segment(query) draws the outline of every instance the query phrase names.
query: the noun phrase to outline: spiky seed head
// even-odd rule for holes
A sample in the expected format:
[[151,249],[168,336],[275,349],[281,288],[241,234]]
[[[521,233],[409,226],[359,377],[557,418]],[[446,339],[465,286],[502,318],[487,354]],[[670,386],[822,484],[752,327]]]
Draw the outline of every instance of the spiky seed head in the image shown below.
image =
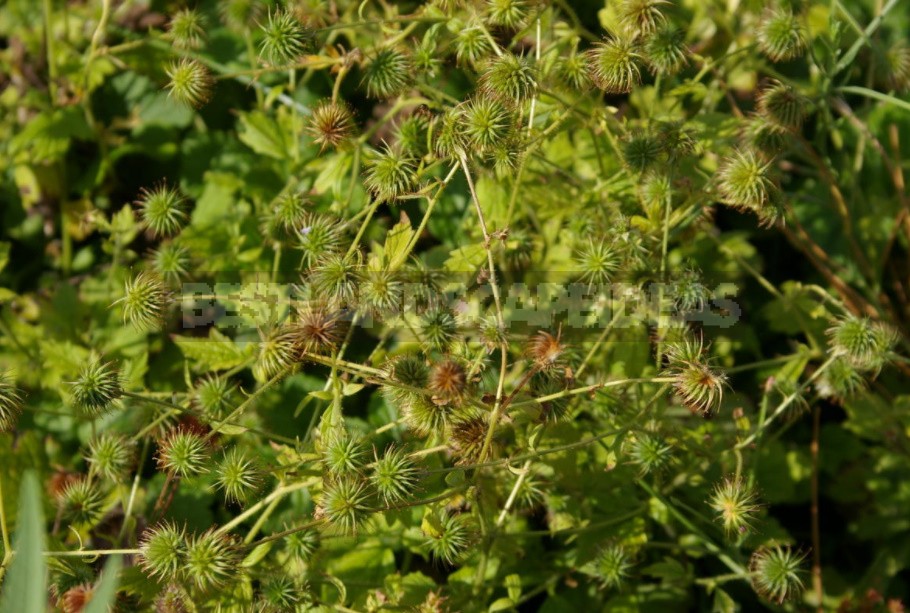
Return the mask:
[[205,37],[205,20],[201,14],[193,9],[182,9],[174,14],[169,24],[168,31],[168,36],[172,41],[175,47],[183,49],[194,49],[200,47]]
[[662,206],[666,204],[667,200],[673,194],[671,180],[666,174],[659,172],[653,172],[648,174],[640,184],[640,191],[642,199],[647,205],[656,206]]
[[587,242],[577,251],[574,258],[582,280],[592,285],[603,285],[609,282],[615,272],[619,269],[620,261],[619,252],[607,241],[588,238]]
[[146,225],[157,236],[174,234],[180,230],[187,217],[185,210],[186,204],[185,199],[176,188],[170,187],[165,183],[161,184],[151,189],[143,188],[140,192],[140,196],[136,203],[140,209],[142,217]]
[[210,100],[214,81],[208,68],[197,60],[186,58],[171,63],[165,70],[169,80],[167,84],[168,96],[178,102],[196,108],[201,108]]
[[167,584],[155,599],[154,604],[156,613],[188,613],[191,609],[192,598],[186,587],[174,582]]
[[720,407],[723,399],[723,393],[727,380],[725,375],[712,368],[705,358],[705,349],[701,340],[688,339],[682,342],[669,344],[667,349],[668,373],[674,380],[673,385],[676,392],[685,405],[695,412],[707,414]]
[[167,282],[173,285],[177,283],[186,276],[190,263],[190,255],[188,250],[179,244],[172,241],[168,241],[160,245],[151,255],[151,265],[154,272]]
[[435,136],[434,149],[437,156],[441,158],[460,158],[468,150],[468,141],[463,126],[464,106],[449,108],[438,120],[434,132]]
[[86,607],[92,600],[94,593],[94,586],[90,583],[82,583],[66,590],[60,598],[57,606],[61,606],[63,613],[83,613]]
[[309,200],[297,190],[290,190],[278,196],[272,204],[272,208],[271,215],[273,222],[287,232],[296,233],[303,225],[307,219],[308,208],[310,204]]
[[426,538],[426,545],[433,557],[449,564],[456,564],[466,552],[471,540],[468,523],[464,515],[458,514],[444,513],[435,525],[425,520],[423,524],[423,531]]
[[807,554],[795,551],[791,548],[776,545],[772,547],[764,547],[756,551],[751,558],[750,565],[753,587],[758,594],[767,599],[780,604],[800,593],[803,588],[803,571],[802,564]]
[[455,454],[459,457],[458,464],[469,464],[479,461],[489,426],[486,419],[482,416],[472,416],[465,419],[461,419],[451,424],[449,441]]
[[[562,375],[558,377],[558,373],[543,372],[532,377],[530,387],[531,393],[534,398],[542,399],[554,395],[560,394],[568,389],[569,384]],[[537,419],[540,423],[554,424],[564,420],[569,416],[572,398],[567,395],[539,402],[541,411]]]
[[104,363],[100,358],[95,357],[82,367],[76,381],[72,383],[71,393],[74,404],[78,411],[84,415],[91,417],[96,417],[112,409],[114,403],[122,394],[120,375],[112,362]]
[[429,372],[426,362],[421,356],[414,354],[407,354],[395,358],[391,363],[389,368],[390,376],[396,381],[413,388],[422,388],[427,385]]
[[740,476],[729,476],[716,484],[709,502],[710,507],[714,510],[727,533],[742,535],[751,530],[756,515],[761,508],[757,503],[757,495],[753,487]]
[[254,376],[259,380],[267,380],[275,376],[281,371],[290,367],[296,360],[298,353],[292,334],[286,328],[271,328],[260,332],[261,339],[258,346],[256,361],[253,368]]
[[751,114],[741,123],[740,130],[741,137],[749,149],[763,151],[771,154],[782,151],[787,143],[789,131],[777,123],[771,122],[761,114]]
[[418,158],[423,156],[428,150],[428,143],[427,134],[428,120],[426,115],[422,113],[413,113],[397,124],[395,131],[395,142],[398,150],[406,152],[410,155]]
[[411,59],[402,52],[394,49],[382,49],[369,62],[364,72],[363,81],[368,96],[375,99],[383,99],[392,97],[404,91],[412,82],[413,71]]
[[21,393],[15,385],[11,375],[5,371],[0,371],[0,432],[6,432],[12,430],[21,414],[23,401]]
[[470,26],[459,31],[456,35],[455,41],[456,55],[456,59],[459,64],[476,64],[481,58],[486,57],[492,49],[490,42],[482,28],[477,26]]
[[303,258],[303,266],[308,268],[314,265],[317,261],[331,253],[340,251],[343,235],[339,221],[330,215],[313,213],[307,215],[298,228],[299,248],[302,252]]
[[643,173],[656,165],[661,161],[662,145],[656,134],[649,130],[635,130],[628,136],[622,146],[623,160],[628,168],[637,173]]
[[337,147],[350,138],[356,128],[353,114],[348,106],[343,102],[339,102],[328,99],[319,102],[312,110],[312,114],[307,123],[307,131],[320,146],[321,150],[331,147]]
[[321,302],[308,302],[298,307],[296,320],[292,325],[289,331],[298,350],[300,359],[305,359],[306,354],[321,354],[328,353],[335,349],[343,339],[347,328],[346,323],[342,318],[342,313],[329,307]]
[[427,387],[433,394],[435,400],[444,403],[459,403],[466,391],[467,377],[464,367],[454,359],[448,358],[434,364],[430,370]]
[[132,461],[134,448],[132,442],[120,435],[109,433],[104,433],[89,443],[88,452],[85,458],[90,468],[90,472],[110,481],[119,482],[125,477]]
[[577,49],[573,49],[571,53],[566,56],[560,61],[559,67],[563,78],[567,84],[576,90],[584,92],[588,90],[591,85],[591,80],[589,76],[587,58],[583,53],[578,53]]
[[401,311],[403,288],[396,271],[388,269],[370,269],[365,272],[362,280],[360,298],[363,308],[376,317],[393,316]]
[[486,9],[489,23],[492,25],[510,29],[518,29],[524,21],[527,11],[527,2],[524,0],[487,0]]
[[352,254],[329,253],[320,259],[306,277],[311,294],[326,305],[336,308],[341,308],[356,304],[359,298],[362,264],[359,251]]
[[413,461],[405,452],[403,448],[391,447],[385,451],[383,455],[375,460],[370,477],[373,487],[387,506],[391,506],[405,500],[414,490],[418,482],[418,471]]
[[503,104],[492,98],[480,97],[473,100],[464,107],[462,118],[462,129],[471,149],[481,153],[486,153],[494,150],[498,146],[506,142],[512,136],[515,120]]
[[425,437],[442,433],[452,417],[453,407],[447,404],[435,402],[429,397],[423,394],[409,393],[402,396],[399,401],[402,408],[404,418],[408,426],[418,436]]
[[358,474],[364,464],[366,453],[361,441],[344,433],[332,434],[325,442],[323,454],[323,463],[328,471],[335,475],[341,476]]
[[214,531],[209,531],[194,536],[187,542],[185,557],[185,570],[187,578],[191,580],[197,588],[204,591],[217,588],[226,584],[236,572],[237,567],[240,561],[235,547],[228,536],[219,534]]
[[93,525],[100,519],[103,511],[103,497],[98,487],[87,478],[82,478],[69,483],[60,495],[61,516],[67,521],[77,526],[82,527]]
[[487,97],[494,98],[505,104],[512,105],[517,104],[535,95],[538,84],[538,77],[536,68],[528,58],[511,54],[504,54],[491,60],[480,78],[479,85],[481,90]]
[[682,31],[673,27],[663,27],[647,38],[644,44],[644,56],[653,74],[666,76],[675,74],[687,64],[687,55],[688,51],[684,41],[684,35]]
[[607,93],[614,94],[628,93],[640,82],[641,76],[639,65],[640,56],[632,39],[625,37],[611,37],[596,45],[587,52],[587,60],[589,75],[596,86]]
[[126,281],[124,296],[114,303],[120,303],[124,322],[128,321],[137,329],[143,331],[152,330],[160,327],[163,323],[170,296],[169,292],[161,277],[152,271],[143,270],[135,277]]
[[535,370],[542,372],[551,372],[564,366],[567,349],[561,338],[560,332],[554,335],[547,331],[540,330],[528,342],[526,352],[532,363]]
[[633,564],[630,554],[623,545],[616,543],[610,543],[603,547],[594,559],[586,566],[585,570],[596,579],[605,589],[619,589],[629,577]]
[[897,341],[897,336],[892,329],[883,324],[868,319],[851,316],[847,316],[834,324],[828,331],[829,340],[833,350],[838,354],[844,356],[853,366],[862,371],[870,371],[876,373],[890,360],[890,354]]
[[883,75],[886,86],[899,92],[906,91],[910,86],[910,43],[904,40],[898,40],[886,50],[877,55],[879,68],[879,72]]
[[692,130],[681,121],[658,121],[655,127],[655,132],[661,147],[661,151],[669,161],[676,162],[694,153],[696,146],[696,137]]
[[278,613],[286,611],[296,611],[302,601],[306,591],[304,587],[296,583],[290,576],[278,576],[264,581],[261,588],[260,609],[261,613]]
[[770,223],[780,215],[777,198],[776,188],[770,177],[771,162],[766,160],[751,149],[735,151],[722,162],[717,174],[717,184],[723,202],[733,207],[749,210],[755,213],[761,221]]
[[801,125],[808,111],[809,100],[794,88],[788,85],[774,81],[759,94],[757,107],[761,115],[770,121],[788,130],[797,130]]
[[622,26],[628,33],[634,36],[648,36],[655,32],[666,23],[666,18],[661,11],[662,6],[667,4],[667,0],[624,0],[617,6],[617,15]]
[[643,433],[635,436],[631,443],[630,454],[632,461],[636,464],[643,475],[662,470],[667,466],[672,457],[672,447],[659,436],[648,433]]
[[234,447],[227,451],[215,470],[215,484],[217,488],[223,491],[226,498],[239,503],[245,502],[258,491],[262,484],[262,473],[256,461],[239,449]]
[[854,364],[845,356],[841,356],[834,359],[819,378],[816,386],[821,397],[831,399],[839,403],[851,398],[866,387],[866,380]]
[[265,9],[264,4],[261,0],[226,0],[219,3],[219,12],[222,20],[228,28],[237,31],[246,32],[250,30],[253,24],[258,23],[262,17]]
[[426,311],[420,319],[420,335],[429,348],[443,352],[455,338],[458,332],[457,320],[451,310],[441,306],[434,306]]
[[326,518],[331,525],[335,526],[343,533],[348,534],[355,533],[368,517],[369,511],[369,492],[363,481],[349,474],[329,481],[324,484],[317,513],[322,517]]
[[285,66],[293,64],[303,55],[312,44],[314,37],[313,32],[304,26],[295,14],[289,11],[279,9],[269,13],[266,23],[260,26],[264,36],[260,42],[260,58],[272,66]]
[[807,43],[805,30],[800,21],[788,8],[775,8],[766,11],[759,26],[758,33],[759,47],[768,58],[775,62],[788,61],[801,55],[806,48]]
[[172,581],[181,577],[185,568],[187,538],[184,530],[169,522],[165,522],[145,532],[140,543],[139,552],[139,559],[140,565],[149,577],[164,581]]
[[383,151],[374,153],[367,163],[365,186],[378,200],[391,202],[408,193],[412,190],[416,182],[416,169],[413,158],[409,154],[386,147]]
[[197,433],[187,430],[177,430],[170,433],[163,439],[159,443],[157,463],[160,469],[181,477],[187,477],[201,474],[208,471],[210,449],[205,439]]
[[303,562],[308,560],[319,546],[320,541],[319,534],[316,530],[309,529],[294,532],[284,537],[283,542],[285,551],[292,557],[297,560]]
[[673,297],[676,308],[683,313],[688,313],[697,312],[703,310],[706,304],[711,297],[711,292],[708,287],[704,285],[699,274],[694,271],[685,271],[680,278],[675,284],[673,290]]

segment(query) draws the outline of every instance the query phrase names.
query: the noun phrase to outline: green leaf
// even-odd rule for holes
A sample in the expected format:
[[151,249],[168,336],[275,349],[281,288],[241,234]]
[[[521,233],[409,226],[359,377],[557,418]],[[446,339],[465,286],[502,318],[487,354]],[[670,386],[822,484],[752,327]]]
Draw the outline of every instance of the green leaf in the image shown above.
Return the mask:
[[110,557],[105,566],[101,576],[101,580],[90,601],[83,611],[83,613],[108,613],[115,600],[119,582],[119,575],[122,564],[121,557],[116,555]]
[[20,491],[18,518],[19,522],[14,541],[14,548],[16,552],[3,585],[3,592],[0,598],[0,613],[45,613],[47,598],[46,575],[46,567],[43,555],[44,545],[44,523],[38,479],[33,471],[28,471],[24,475]]
[[515,607],[515,603],[511,598],[504,597],[496,600],[491,604],[488,610],[491,613],[502,611],[510,610]]
[[395,270],[403,264],[407,255],[407,249],[415,233],[407,219],[403,219],[388,232],[383,249],[384,254],[384,258],[391,270]]
[[206,372],[231,369],[243,363],[247,356],[246,352],[237,345],[229,338],[221,333],[217,329],[211,328],[208,339],[173,335],[172,339],[186,358],[191,361],[198,370]]
[[276,121],[261,111],[240,114],[239,138],[245,144],[258,153],[278,159],[288,159],[291,145],[283,131]]

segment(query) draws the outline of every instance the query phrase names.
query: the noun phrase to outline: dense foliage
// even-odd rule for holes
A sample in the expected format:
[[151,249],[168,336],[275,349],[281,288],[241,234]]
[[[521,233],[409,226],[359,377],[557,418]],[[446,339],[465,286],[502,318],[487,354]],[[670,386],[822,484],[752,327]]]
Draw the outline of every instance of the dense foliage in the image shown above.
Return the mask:
[[910,594],[910,260],[910,200],[903,175],[910,155],[910,10],[904,0],[544,0],[318,1],[7,0],[0,8],[0,505],[4,613],[62,611],[403,611],[788,610],[901,611]]

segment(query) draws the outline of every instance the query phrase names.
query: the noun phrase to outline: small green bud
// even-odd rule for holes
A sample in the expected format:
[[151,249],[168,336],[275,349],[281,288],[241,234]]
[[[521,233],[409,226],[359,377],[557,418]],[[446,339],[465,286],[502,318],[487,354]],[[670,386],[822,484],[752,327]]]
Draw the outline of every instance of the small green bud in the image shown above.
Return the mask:
[[176,242],[170,241],[161,244],[151,255],[151,267],[160,277],[172,285],[178,283],[182,279],[186,277],[188,269],[190,265],[190,256],[188,250]]
[[655,166],[661,161],[662,145],[655,134],[649,130],[637,130],[632,132],[622,145],[623,160],[630,170],[640,174]]
[[459,64],[475,64],[482,58],[487,56],[492,50],[491,44],[482,28],[477,26],[469,26],[456,33],[455,45],[456,51],[456,59]]
[[642,475],[660,471],[666,467],[672,458],[672,447],[657,435],[642,432],[631,439],[629,452],[633,463],[637,465]]
[[576,253],[574,259],[582,280],[593,285],[602,285],[608,283],[619,268],[621,262],[619,254],[612,244],[604,240],[589,239]]
[[855,365],[845,356],[841,356],[832,361],[819,378],[816,386],[821,397],[828,398],[840,403],[851,398],[866,387],[866,381]]
[[468,141],[470,149],[482,153],[489,152],[509,138],[514,131],[515,121],[510,112],[499,102],[491,98],[481,97],[473,100],[464,107],[461,120],[464,134]]
[[420,330],[421,339],[429,348],[437,350],[444,351],[455,338],[458,332],[458,325],[454,314],[449,309],[439,306],[434,306],[427,310],[420,319]]
[[358,474],[364,464],[365,450],[360,441],[345,434],[337,434],[330,437],[325,443],[323,454],[323,462],[327,470],[336,475]]
[[331,253],[337,252],[341,249],[343,234],[340,222],[330,215],[313,213],[306,216],[298,228],[299,247],[303,256],[303,266],[308,268],[314,265],[317,261]]

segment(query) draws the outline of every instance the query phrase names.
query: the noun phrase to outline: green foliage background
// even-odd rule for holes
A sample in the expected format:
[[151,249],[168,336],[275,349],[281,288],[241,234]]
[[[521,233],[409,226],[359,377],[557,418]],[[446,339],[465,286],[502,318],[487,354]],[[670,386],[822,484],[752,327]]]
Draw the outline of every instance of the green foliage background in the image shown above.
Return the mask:
[[[910,155],[910,7],[903,0],[707,1],[291,1],[280,6],[255,0],[193,3],[7,0],[0,11],[0,361],[0,468],[5,586],[18,575],[11,534],[44,528],[50,606],[65,610],[67,592],[98,583],[108,552],[119,551],[117,610],[523,610],[897,610],[910,596],[910,389],[908,384],[910,200],[903,181]],[[626,305],[607,293],[592,316],[607,328],[576,326],[540,299],[544,323],[528,325],[514,299],[519,283],[589,286],[608,281],[647,291],[663,280],[676,291]],[[445,273],[429,293],[459,290],[474,319],[458,314],[459,327],[433,342],[432,308],[391,315],[365,297],[340,298],[347,284],[430,279],[430,270]],[[213,531],[228,544],[226,577],[209,585],[193,583],[201,565],[171,576],[155,573],[143,543],[164,524],[179,526],[187,540]],[[316,287],[321,308],[356,313],[360,324],[325,343],[289,323],[288,296],[296,285]],[[73,389],[95,360],[111,363],[123,392],[99,414],[86,414]],[[90,467],[91,445],[104,433],[119,434],[131,457],[126,473],[111,480]],[[415,464],[400,499],[382,497],[373,463],[397,449]],[[435,379],[408,391],[395,369],[407,355],[437,372],[448,360],[459,365],[453,396]],[[775,549],[802,561],[781,602],[770,596],[760,562]],[[184,198],[174,228],[157,231],[143,191],[170,188]],[[346,479],[367,491],[354,533],[327,502]],[[250,458],[259,487],[238,486],[244,501],[225,499],[225,462],[231,452]],[[793,12],[802,41],[790,58],[774,57],[768,21]],[[730,327],[684,322],[698,303],[732,298],[740,319]],[[26,470],[37,473],[45,523],[25,529],[18,494]],[[203,457],[181,478],[167,446],[177,431],[205,440]],[[522,58],[533,77],[519,96],[493,70],[500,55]],[[352,114],[337,144],[312,113],[333,98]],[[300,29],[286,61],[266,31],[280,14]],[[674,28],[681,65],[661,69],[650,41]],[[180,59],[196,62],[199,96],[180,89],[173,76]],[[331,463],[340,440],[361,442],[364,456],[339,469]],[[725,532],[720,495],[725,479],[742,498]],[[225,385],[225,407],[212,411],[199,391],[213,380]],[[604,50],[617,41],[631,44],[631,73]],[[204,23],[187,38],[174,25],[191,8]],[[380,72],[383,50],[401,54],[406,69]],[[761,168],[745,179],[730,168],[751,153]],[[498,105],[499,124],[473,116],[481,102]],[[77,505],[71,483],[88,481],[92,504]],[[328,247],[315,249],[307,238],[318,227],[330,228]],[[313,553],[294,550],[301,532],[319,542]],[[294,356],[276,350],[288,329],[295,335]],[[427,428],[414,407],[447,414]],[[616,325],[613,309],[635,311],[631,325]],[[860,327],[861,341],[845,340],[843,322]],[[195,304],[183,282],[205,288]],[[383,161],[405,165],[399,176],[382,169]],[[192,327],[193,309],[213,322]],[[783,111],[797,115],[794,125],[780,127]],[[786,102],[767,102],[777,86]]]

